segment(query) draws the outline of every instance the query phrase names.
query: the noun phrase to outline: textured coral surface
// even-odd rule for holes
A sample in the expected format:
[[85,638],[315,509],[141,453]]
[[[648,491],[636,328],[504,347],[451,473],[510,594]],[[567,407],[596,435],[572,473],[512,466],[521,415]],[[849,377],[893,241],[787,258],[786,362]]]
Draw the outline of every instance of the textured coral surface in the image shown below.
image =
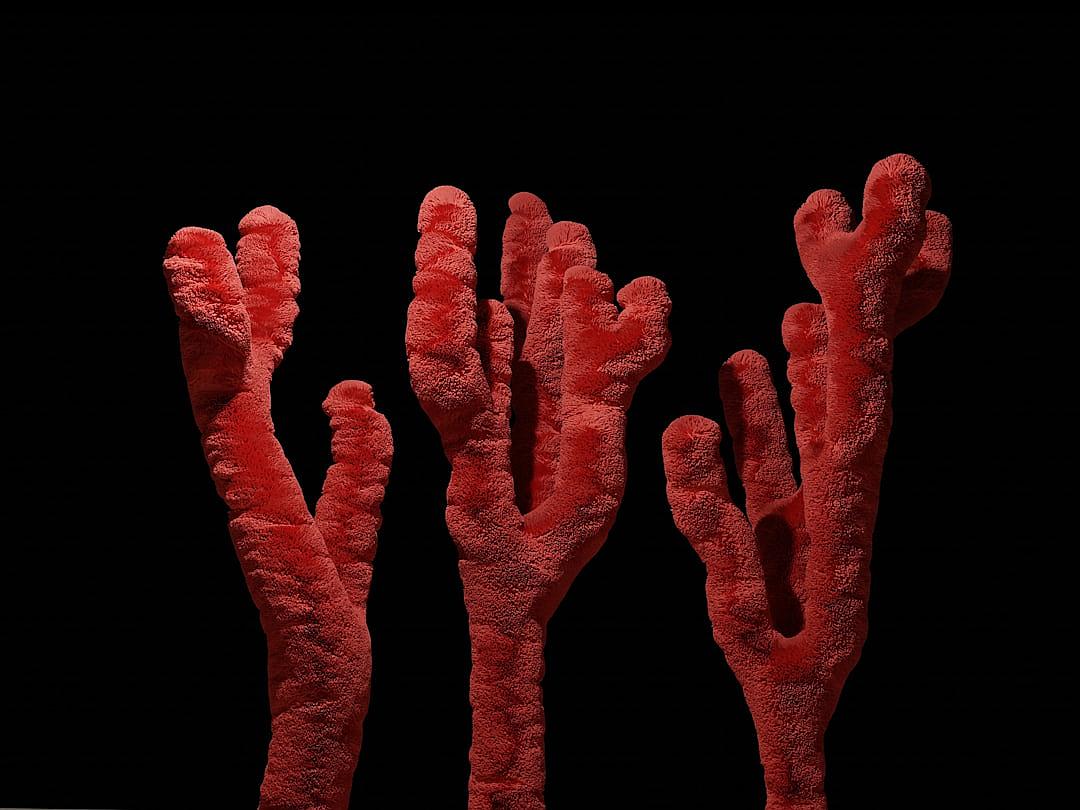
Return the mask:
[[720,454],[721,428],[709,418],[688,415],[673,422],[662,437],[668,496],[676,524],[693,545],[707,568],[706,590],[714,636],[743,689],[756,726],[770,810],[825,808],[823,737],[845,679],[858,659],[866,635],[870,555],[882,467],[891,421],[891,371],[895,336],[933,310],[945,289],[951,265],[951,226],[946,216],[924,209],[931,188],[924,168],[908,155],[893,155],[875,165],[865,186],[862,221],[854,227],[852,210],[837,191],[817,191],[795,214],[796,241],[804,268],[823,302],[796,304],[785,315],[783,326],[802,484],[796,484],[781,410],[765,358],[749,350],[735,353],[720,371],[720,392],[746,497],[745,514],[730,499]]
[[570,222],[553,223],[543,202],[529,193],[514,194],[503,236],[502,301],[476,299],[476,213],[467,195],[453,187],[438,187],[426,196],[419,211],[414,298],[409,308],[406,344],[412,383],[420,403],[437,428],[452,469],[447,496],[446,522],[458,550],[472,645],[471,699],[473,714],[469,810],[542,808],[544,779],[542,681],[545,626],[576,575],[601,546],[613,522],[624,490],[626,412],[638,382],[661,362],[669,346],[667,325],[670,303],[664,285],[654,277],[637,278],[614,295],[611,279],[595,270],[596,254],[588,229]]
[[210,471],[229,512],[229,530],[268,642],[268,670],[272,732],[260,803],[261,810],[344,810],[347,806],[367,707],[371,669],[370,646],[365,614],[381,504],[392,455],[391,433],[385,418],[375,410],[370,386],[360,381],[345,381],[333,387],[322,406],[331,420],[333,461],[313,518],[275,434],[270,412],[270,377],[290,344],[297,311],[299,243],[295,222],[268,205],[251,211],[241,222],[235,262],[220,234],[196,227],[178,231],[168,245],[163,269],[179,320],[181,351],[193,409]]

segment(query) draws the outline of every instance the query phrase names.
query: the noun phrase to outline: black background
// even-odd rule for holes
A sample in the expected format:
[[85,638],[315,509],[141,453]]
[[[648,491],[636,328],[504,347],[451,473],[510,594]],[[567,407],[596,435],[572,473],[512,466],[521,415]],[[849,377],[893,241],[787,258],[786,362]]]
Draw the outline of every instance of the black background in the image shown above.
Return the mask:
[[629,416],[627,496],[605,547],[579,578],[550,625],[545,685],[550,808],[761,808],[765,802],[751,718],[708,628],[701,563],[673,526],[663,490],[660,432],[684,412],[720,416],[716,370],[732,351],[754,347],[768,356],[786,401],[780,321],[789,304],[814,298],[796,255],[790,220],[810,191],[834,186],[857,205],[871,164],[898,150],[916,155],[933,177],[932,206],[954,220],[954,277],[939,309],[898,341],[894,420],[875,540],[870,637],[826,737],[831,808],[1034,806],[1057,795],[1071,751],[1064,741],[1075,702],[1062,659],[1072,644],[1071,430],[1076,280],[1074,156],[1065,151],[1075,92],[1075,26],[1070,20],[1027,18],[592,18],[557,10],[542,18],[285,19],[264,15],[8,20],[3,29],[5,221],[3,291],[5,493],[0,671],[0,805],[136,808],[255,807],[268,734],[264,643],[199,446],[180,363],[176,324],[159,265],[169,235],[184,224],[214,228],[235,244],[237,221],[253,206],[272,202],[298,220],[303,248],[301,314],[273,391],[278,434],[312,502],[330,458],[321,398],[339,378],[367,379],[392,425],[396,449],[369,606],[375,681],[351,806],[464,808],[469,734],[467,628],[454,550],[442,521],[448,467],[409,386],[403,345],[418,205],[428,188],[450,182],[469,192],[480,214],[480,294],[497,294],[500,237],[509,195],[523,189],[542,195],[555,217],[587,223],[616,286],[644,273],[662,277],[674,301],[669,359],[640,386]]

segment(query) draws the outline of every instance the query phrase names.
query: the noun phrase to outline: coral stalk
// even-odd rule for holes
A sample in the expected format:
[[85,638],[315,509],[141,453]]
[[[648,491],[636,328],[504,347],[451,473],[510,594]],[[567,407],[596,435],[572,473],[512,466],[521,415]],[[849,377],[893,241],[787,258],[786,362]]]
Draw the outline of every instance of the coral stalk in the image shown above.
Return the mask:
[[322,404],[331,424],[333,458],[314,517],[309,513],[302,491],[275,435],[270,412],[270,378],[292,340],[292,325],[297,313],[299,241],[295,222],[268,205],[250,212],[242,221],[235,262],[220,234],[200,228],[182,228],[169,242],[163,269],[179,321],[181,353],[193,409],[212,477],[229,513],[229,530],[268,643],[268,676],[272,731],[259,808],[267,810],[346,810],[368,702],[371,666],[366,607],[382,499],[392,457],[391,433],[385,418],[375,410],[370,386],[357,380],[336,384]]
[[424,410],[438,430],[451,468],[445,520],[457,548],[469,622],[473,664],[470,689],[473,717],[469,810],[535,810],[544,806],[543,712],[541,690],[546,624],[579,571],[601,546],[614,520],[624,489],[626,412],[638,382],[662,361],[670,342],[666,324],[671,305],[663,284],[651,276],[638,278],[619,291],[615,307],[611,279],[595,270],[596,254],[588,229],[568,221],[553,224],[543,201],[528,193],[513,195],[503,237],[502,301],[476,299],[476,214],[470,199],[457,188],[440,187],[427,194],[419,210],[414,299],[409,307],[406,345],[413,387]]
[[866,635],[872,534],[877,512],[882,468],[891,421],[891,374],[895,336],[933,310],[945,289],[951,266],[951,226],[946,216],[924,209],[931,189],[925,169],[909,155],[894,155],[875,165],[865,187],[862,223],[853,228],[851,208],[837,191],[817,191],[795,214],[796,241],[803,264],[823,303],[794,305],[785,315],[783,326],[802,484],[796,485],[781,409],[765,358],[751,351],[738,352],[721,368],[720,392],[746,497],[745,514],[731,500],[720,455],[721,428],[705,416],[685,416],[672,423],[662,437],[668,496],[676,524],[705,563],[707,600],[715,639],[740,682],[756,726],[770,810],[825,810],[824,734],[847,676],[857,661]]

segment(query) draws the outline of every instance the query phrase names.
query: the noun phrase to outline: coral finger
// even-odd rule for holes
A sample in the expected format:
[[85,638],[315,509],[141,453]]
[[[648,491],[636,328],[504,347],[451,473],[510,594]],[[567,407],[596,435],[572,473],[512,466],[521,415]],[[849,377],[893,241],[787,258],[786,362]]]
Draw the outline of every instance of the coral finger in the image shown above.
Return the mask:
[[237,248],[237,269],[245,294],[245,303],[252,326],[253,343],[267,371],[275,369],[292,340],[292,327],[298,312],[296,300],[300,290],[299,268],[300,250],[298,230],[295,221],[273,206],[263,206],[253,210],[241,220],[239,227],[241,235]]
[[720,392],[726,420],[733,439],[736,461],[746,495],[746,510],[751,523],[755,525],[774,503],[793,494],[796,488],[784,422],[766,358],[756,352],[746,350],[735,353],[720,370]]
[[918,255],[905,274],[902,284],[900,298],[894,321],[894,332],[899,334],[920,320],[936,307],[942,296],[950,276],[952,260],[952,224],[946,216],[935,211],[926,211],[926,234]]
[[323,403],[323,410],[330,419],[333,463],[328,471],[316,509],[315,519],[342,581],[354,605],[366,607],[379,526],[382,520],[380,510],[393,456],[393,442],[389,424],[383,415],[376,410],[370,386],[362,381],[346,380],[334,386]]
[[169,242],[164,262],[165,275],[177,315],[238,352],[246,353],[251,343],[251,326],[244,304],[244,294],[233,259],[221,234],[203,228],[187,227],[177,232]]

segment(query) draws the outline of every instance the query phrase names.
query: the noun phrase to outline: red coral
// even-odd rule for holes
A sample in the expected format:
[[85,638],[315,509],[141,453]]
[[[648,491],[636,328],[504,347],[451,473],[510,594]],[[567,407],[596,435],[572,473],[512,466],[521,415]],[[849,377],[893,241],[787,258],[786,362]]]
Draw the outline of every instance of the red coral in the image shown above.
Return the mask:
[[552,223],[543,201],[525,192],[513,196],[503,238],[502,289],[505,302],[475,299],[476,214],[470,199],[457,188],[441,187],[428,193],[419,211],[414,298],[409,308],[406,343],[413,388],[439,433],[452,468],[445,519],[458,550],[471,636],[473,729],[469,807],[473,810],[542,808],[544,778],[542,697],[543,647],[547,622],[578,572],[602,544],[614,520],[625,484],[624,436],[627,410],[637,383],[661,362],[670,344],[666,323],[671,304],[662,281],[639,277],[618,292],[616,308],[610,279],[595,270],[595,251],[587,229],[575,223]]
[[368,701],[371,667],[366,607],[382,499],[393,451],[388,423],[375,409],[369,385],[349,380],[334,386],[323,405],[331,423],[333,459],[313,518],[275,434],[270,412],[270,377],[290,344],[297,311],[299,243],[295,222],[270,206],[255,209],[242,220],[235,264],[221,234],[198,228],[182,228],[170,241],[163,266],[180,325],[181,351],[195,417],[216,489],[229,508],[229,530],[267,639],[272,734],[260,802],[261,810],[343,810],[347,807]]
[[720,454],[721,428],[700,415],[679,418],[664,432],[663,449],[670,503],[677,527],[690,540],[708,570],[706,589],[714,635],[742,687],[756,725],[770,808],[825,809],[823,737],[845,679],[857,661],[866,635],[871,543],[884,455],[891,423],[891,373],[894,337],[932,310],[945,290],[951,263],[951,226],[946,216],[924,209],[931,188],[924,168],[908,155],[895,155],[876,164],[866,183],[862,223],[852,229],[852,211],[838,191],[817,191],[795,214],[796,239],[803,264],[823,303],[794,305],[787,311],[783,325],[802,485],[795,485],[782,415],[765,358],[749,350],[734,354],[720,372],[720,392],[746,497],[746,515],[730,501]]

